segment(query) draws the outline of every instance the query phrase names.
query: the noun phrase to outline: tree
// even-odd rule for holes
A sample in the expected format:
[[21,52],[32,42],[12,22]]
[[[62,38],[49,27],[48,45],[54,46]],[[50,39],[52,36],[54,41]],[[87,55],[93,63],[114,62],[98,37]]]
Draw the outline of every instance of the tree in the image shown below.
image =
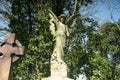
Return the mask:
[[[79,4],[83,5],[83,4],[91,3],[91,0],[88,1],[86,0],[83,1],[79,0],[78,1],[76,6],[75,4],[76,10],[73,5],[74,5],[75,1],[71,0],[68,3],[67,0],[63,0],[58,3],[58,0],[48,1],[43,0],[39,1],[31,1],[25,0],[21,1],[17,0],[9,0],[10,4],[12,4],[11,7],[11,14],[12,14],[16,17],[11,17],[9,26],[11,30],[11,32],[15,32],[16,33],[18,37],[16,38],[18,39],[26,46],[26,50],[25,57],[24,57],[18,62],[13,65],[16,67],[13,67],[13,75],[14,79],[20,79],[18,78],[27,79],[39,79],[41,75],[42,76],[46,75],[47,76],[50,74],[49,69],[49,65],[50,57],[53,47],[54,44],[53,44],[52,40],[48,26],[49,26],[49,19],[47,9],[52,9],[55,14],[59,16],[59,15],[64,13],[64,9],[68,11],[69,11],[68,17],[69,19],[69,16],[75,13],[74,11],[72,14],[72,10],[74,10],[78,12],[79,8]],[[73,65],[77,67],[78,65]],[[78,66],[78,69],[77,70],[80,68]],[[22,30],[22,34],[21,32]],[[74,73],[73,75],[75,75]],[[69,7],[71,8],[68,8]],[[68,58],[69,60],[69,57]]]
[[[118,56],[119,50],[119,35],[118,37],[119,33],[119,24],[118,23],[120,22],[112,23],[108,22],[104,23],[98,30],[97,33],[93,35],[94,37],[93,36],[91,44],[89,43],[87,43],[91,45],[89,47],[90,49],[92,44],[93,52],[96,52],[93,54],[98,56],[94,56],[91,60],[90,58],[90,65],[92,65],[92,69],[94,66],[93,75],[91,78],[91,79],[96,80],[102,79],[103,80],[103,79],[108,80],[108,79],[110,80],[114,80],[119,79],[119,72],[118,74],[116,73],[119,68],[119,62],[117,62],[119,58],[119,54]],[[117,23],[118,25],[116,25]],[[94,62],[91,62],[92,61]]]
[[[52,42],[52,37],[50,34],[49,28],[49,24],[48,9],[51,9],[57,16],[62,17],[61,14],[66,14],[65,19],[65,24],[67,25],[71,25],[66,23],[70,18],[74,18],[74,15],[79,14],[79,8],[83,5],[87,6],[87,4],[92,2],[92,0],[60,0],[62,1],[54,0],[39,0],[34,1],[24,0],[21,1],[17,0],[8,0],[8,1],[11,5],[11,10],[10,14],[13,16],[7,15],[5,16],[10,20],[9,27],[11,31],[17,34],[17,39],[19,39],[22,44],[26,46],[26,49],[25,56],[18,61],[18,62],[14,63],[14,65],[12,73],[11,78],[16,79],[21,79],[26,80],[33,79],[40,79],[42,75],[43,76],[49,76],[50,74],[49,66],[50,64],[50,56],[53,50],[54,42]],[[103,25],[99,28],[97,22],[95,20],[87,18],[81,18],[81,15],[78,15],[76,21],[76,25],[73,27],[67,26],[72,29],[71,30],[71,35],[67,40],[67,45],[65,51],[65,60],[67,64],[69,67],[69,76],[75,79],[80,73],[83,73],[87,75],[88,79],[95,80],[112,80],[119,79],[120,73],[116,71],[120,70],[118,58],[119,60],[119,31],[118,26],[119,28],[119,22],[117,22],[117,26],[116,28],[116,23],[106,23]],[[67,14],[65,13],[67,10]],[[100,28],[97,30],[95,29]]]

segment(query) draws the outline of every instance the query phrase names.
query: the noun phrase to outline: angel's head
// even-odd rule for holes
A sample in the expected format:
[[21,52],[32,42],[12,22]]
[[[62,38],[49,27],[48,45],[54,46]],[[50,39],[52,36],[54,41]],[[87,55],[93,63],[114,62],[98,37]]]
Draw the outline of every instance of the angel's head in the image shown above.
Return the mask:
[[66,18],[67,17],[63,14],[62,13],[59,17],[59,20],[64,24],[65,24]]

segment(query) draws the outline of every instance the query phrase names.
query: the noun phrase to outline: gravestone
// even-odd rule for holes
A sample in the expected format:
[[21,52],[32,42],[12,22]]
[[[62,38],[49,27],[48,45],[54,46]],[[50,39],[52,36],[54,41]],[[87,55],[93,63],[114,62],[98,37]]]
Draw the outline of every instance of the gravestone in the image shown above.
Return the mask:
[[12,54],[19,55],[23,55],[24,51],[24,45],[23,47],[19,41],[15,39],[15,34],[13,33],[11,34],[7,34],[5,39],[2,41],[0,41],[0,80],[8,80],[10,71],[11,61],[12,61],[11,56]]

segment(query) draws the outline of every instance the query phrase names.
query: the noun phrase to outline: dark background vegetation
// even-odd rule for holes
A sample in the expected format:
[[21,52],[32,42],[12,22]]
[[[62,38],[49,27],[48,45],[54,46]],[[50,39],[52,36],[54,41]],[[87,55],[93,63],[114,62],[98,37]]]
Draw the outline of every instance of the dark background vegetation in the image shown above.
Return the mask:
[[[95,19],[87,17],[83,17],[80,11],[81,8],[86,7],[91,8],[92,5],[94,5],[95,1],[91,0],[0,0],[1,7],[0,8],[0,16],[4,17],[8,23],[8,27],[6,28],[1,26],[0,29],[2,35],[2,31],[10,32],[12,33],[16,33],[16,36],[19,41],[25,46],[26,50],[24,56],[20,58],[17,62],[13,63],[11,67],[10,80],[40,80],[41,77],[45,77],[50,76],[50,56],[52,53],[54,46],[54,44],[52,36],[50,33],[49,26],[49,22],[48,9],[52,10],[57,16],[60,16],[61,14],[65,14],[66,20],[72,16],[78,14],[80,15],[76,18],[76,24],[73,28],[72,26],[72,31],[70,35],[67,39],[67,44],[65,50],[65,61],[67,64],[69,69],[68,72],[68,76],[71,78],[75,79],[80,75],[78,74],[82,74],[86,75],[89,80],[119,80],[120,78],[120,21],[114,22],[107,22],[103,24],[98,25],[98,23]],[[92,11],[90,12],[94,14]]]

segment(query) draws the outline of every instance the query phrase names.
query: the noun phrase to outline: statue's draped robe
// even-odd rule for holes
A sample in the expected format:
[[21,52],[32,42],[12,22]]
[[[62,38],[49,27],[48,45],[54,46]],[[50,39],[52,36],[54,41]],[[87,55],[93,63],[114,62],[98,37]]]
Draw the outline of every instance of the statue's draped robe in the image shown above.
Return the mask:
[[67,26],[63,24],[60,22],[59,22],[57,26],[56,25],[57,30],[53,32],[55,32],[55,35],[54,35],[56,43],[55,46],[53,53],[51,57],[51,76],[59,76],[57,77],[62,76],[63,77],[67,77],[67,66],[65,62],[63,60],[64,56],[64,52],[63,48],[65,47],[66,31],[67,27],[66,29]]

